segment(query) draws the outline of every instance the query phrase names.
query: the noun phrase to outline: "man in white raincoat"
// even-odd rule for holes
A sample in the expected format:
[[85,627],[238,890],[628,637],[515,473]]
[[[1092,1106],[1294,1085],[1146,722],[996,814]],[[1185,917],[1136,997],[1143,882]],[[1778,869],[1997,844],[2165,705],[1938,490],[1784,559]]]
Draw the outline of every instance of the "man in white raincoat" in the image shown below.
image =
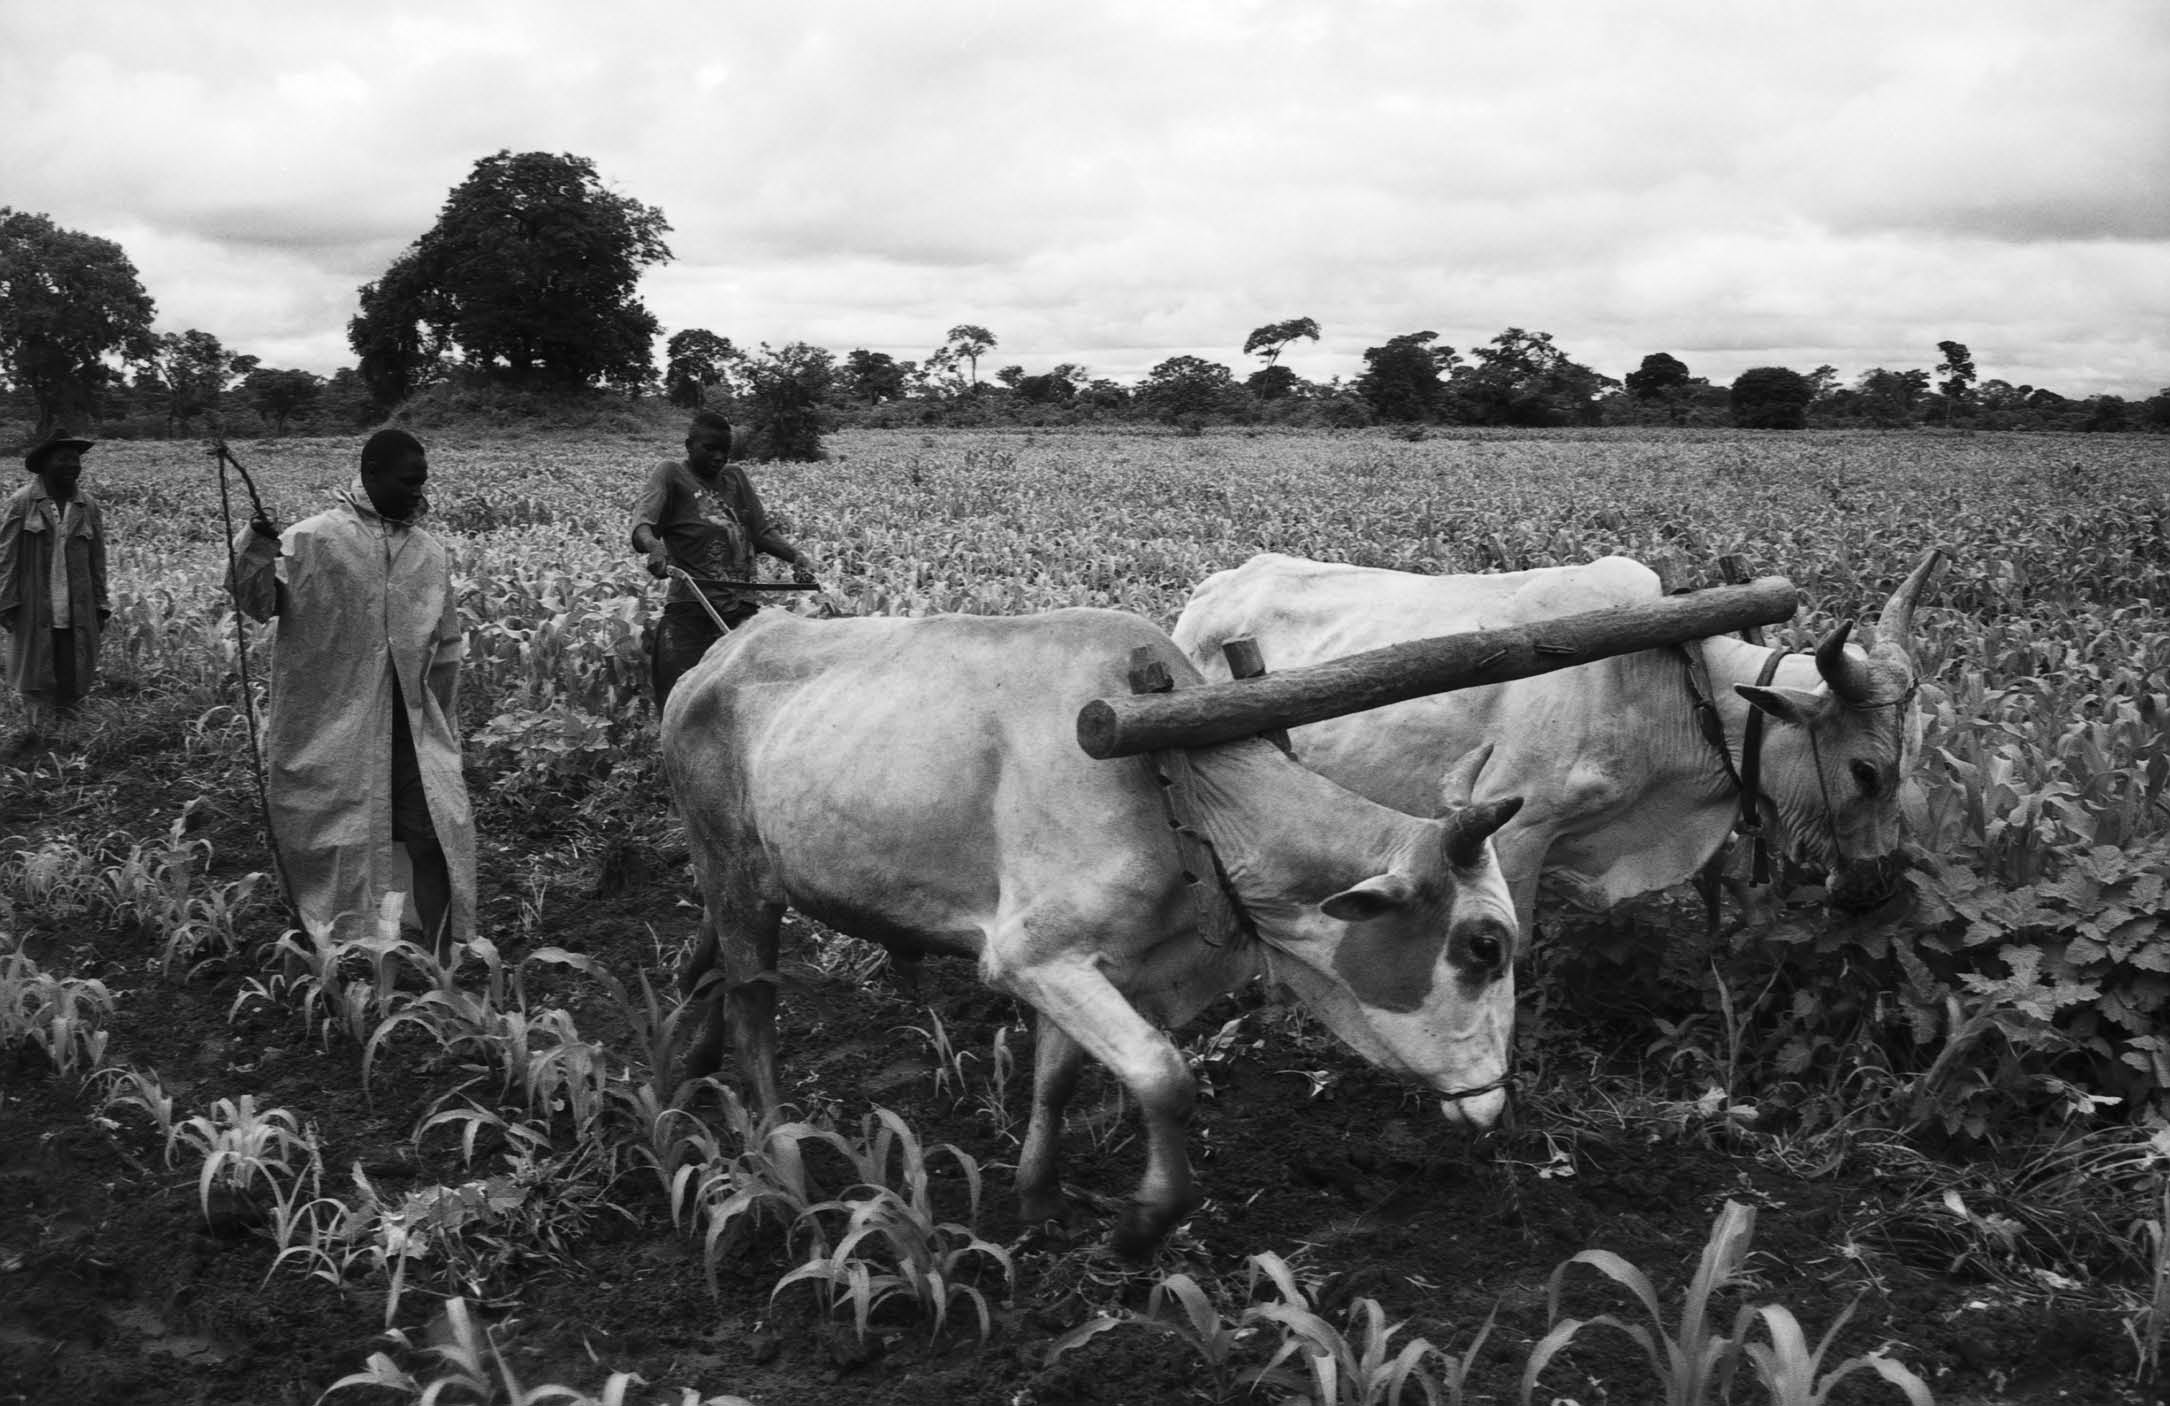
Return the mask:
[[456,723],[456,688],[464,644],[445,546],[414,524],[428,507],[420,491],[429,473],[423,446],[405,430],[385,429],[372,436],[362,451],[359,476],[334,507],[280,533],[260,519],[240,534],[233,588],[239,609],[257,620],[279,617],[266,741],[269,816],[292,896],[312,933],[375,915],[381,895],[396,886],[391,844],[406,843],[415,909],[440,956],[474,934],[475,836]]

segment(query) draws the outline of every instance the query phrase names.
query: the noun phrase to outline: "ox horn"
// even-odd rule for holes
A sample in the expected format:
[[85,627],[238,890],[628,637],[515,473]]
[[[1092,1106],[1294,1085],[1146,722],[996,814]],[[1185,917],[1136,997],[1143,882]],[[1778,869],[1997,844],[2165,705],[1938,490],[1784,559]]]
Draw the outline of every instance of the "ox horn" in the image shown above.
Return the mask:
[[1852,621],[1846,621],[1833,628],[1817,645],[1814,654],[1818,670],[1835,696],[1850,704],[1865,704],[1873,701],[1872,682],[1861,663],[1846,653],[1845,646],[1852,630]]
[[1942,549],[1931,547],[1912,572],[1894,592],[1883,608],[1875,628],[1875,641],[1878,648],[1893,648],[1910,655],[1913,635],[1913,614],[1922,594],[1941,569],[1947,559]]
[[1484,842],[1511,819],[1523,806],[1522,796],[1511,796],[1464,807],[1446,817],[1445,851],[1451,863],[1460,869],[1474,866],[1482,861]]

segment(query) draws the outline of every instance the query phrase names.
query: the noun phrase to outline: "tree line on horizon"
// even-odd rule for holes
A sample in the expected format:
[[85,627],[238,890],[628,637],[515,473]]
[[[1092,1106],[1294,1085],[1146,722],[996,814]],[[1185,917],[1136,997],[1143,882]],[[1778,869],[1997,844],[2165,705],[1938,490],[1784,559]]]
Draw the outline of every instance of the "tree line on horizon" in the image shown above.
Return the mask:
[[1943,340],[1934,370],[1873,368],[1844,383],[1836,368],[1753,367],[1724,386],[1695,375],[1676,355],[1654,351],[1617,381],[1573,360],[1547,332],[1511,327],[1463,353],[1425,329],[1365,349],[1361,374],[1309,382],[1280,360],[1292,345],[1321,338],[1316,320],[1299,316],[1255,327],[1240,350],[1260,363],[1240,380],[1231,366],[1190,354],[1168,358],[1127,386],[1068,362],[1034,373],[1015,363],[980,372],[1000,341],[986,326],[960,322],[918,362],[859,347],[842,354],[801,342],[744,349],[709,328],[677,329],[654,357],[663,328],[637,297],[641,270],[671,259],[663,212],[605,188],[592,162],[578,156],[503,151],[481,160],[448,197],[435,224],[359,293],[347,337],[357,361],[331,376],[268,366],[201,329],[154,333],[155,304],[117,243],[59,227],[46,215],[0,209],[0,412],[36,427],[98,428],[109,436],[190,434],[201,419],[218,431],[341,432],[379,422],[421,400],[470,404],[513,395],[533,405],[658,396],[682,408],[723,405],[754,425],[759,457],[811,458],[824,430],[841,425],[1069,424],[1099,420],[1151,420],[1194,432],[1212,423],[1352,427],[1650,425],[1782,428],[1921,425],[1994,430],[2170,431],[2170,387],[2136,403],[2111,394],[2069,399],[2048,388],[1980,378],[1968,347]]

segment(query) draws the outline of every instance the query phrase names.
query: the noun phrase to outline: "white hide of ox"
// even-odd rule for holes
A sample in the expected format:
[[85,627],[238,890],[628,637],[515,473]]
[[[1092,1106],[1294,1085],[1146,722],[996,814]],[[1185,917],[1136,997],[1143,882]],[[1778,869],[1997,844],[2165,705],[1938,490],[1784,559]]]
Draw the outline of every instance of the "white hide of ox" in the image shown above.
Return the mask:
[[[1888,600],[1864,650],[1848,646],[1850,626],[1840,625],[1810,654],[1782,654],[1766,683],[1763,672],[1777,651],[1727,636],[1615,657],[1547,674],[1413,700],[1294,729],[1291,740],[1304,764],[1370,798],[1406,811],[1423,808],[1428,777],[1480,746],[1494,749],[1476,793],[1516,793],[1527,802],[1495,842],[1527,934],[1541,877],[1584,907],[1599,909],[1691,878],[1717,853],[1741,815],[1743,777],[1757,776],[1755,804],[1766,833],[1797,860],[1825,867],[1834,904],[1867,908],[1888,895],[1898,880],[1902,785],[1911,775],[1921,730],[1911,649],[1913,608],[1942,557],[1932,550]],[[1657,574],[1625,557],[1511,573],[1429,576],[1264,553],[1197,586],[1172,635],[1209,677],[1227,677],[1221,645],[1251,636],[1270,670],[1295,668],[1415,639],[1511,626],[1661,597]],[[1725,756],[1698,723],[1697,693],[1715,705]],[[1746,766],[1751,708],[1766,715],[1756,768]],[[1699,661],[1708,681],[1694,682],[1690,661]]]
[[901,953],[972,956],[984,980],[1038,1011],[1034,1099],[1017,1175],[1025,1216],[1042,1219],[1060,1209],[1056,1145],[1062,1110],[1089,1052],[1137,1097],[1146,1129],[1147,1171],[1115,1233],[1125,1254],[1146,1251],[1197,1204],[1181,1133],[1195,1090],[1183,1057],[1164,1031],[1265,967],[1365,1058],[1431,1084],[1450,1120],[1488,1127],[1503,1109],[1513,1011],[1514,912],[1487,838],[1520,804],[1511,797],[1465,806],[1482,758],[1449,777],[1444,818],[1418,819],[1358,797],[1255,740],[1187,752],[1200,800],[1198,820],[1258,941],[1204,941],[1150,759],[1091,760],[1075,741],[1076,714],[1088,699],[1126,691],[1133,649],[1147,645],[1181,685],[1198,677],[1157,627],[1119,612],[1078,609],[1026,617],[853,618],[814,622],[767,611],[726,637],[674,688],[663,718],[663,755],[706,903],[701,935],[680,977],[695,992],[710,969],[708,1025],[685,1061],[689,1077],[718,1068],[726,1029],[759,1105],[777,1109],[775,987],[780,919],[786,908]]

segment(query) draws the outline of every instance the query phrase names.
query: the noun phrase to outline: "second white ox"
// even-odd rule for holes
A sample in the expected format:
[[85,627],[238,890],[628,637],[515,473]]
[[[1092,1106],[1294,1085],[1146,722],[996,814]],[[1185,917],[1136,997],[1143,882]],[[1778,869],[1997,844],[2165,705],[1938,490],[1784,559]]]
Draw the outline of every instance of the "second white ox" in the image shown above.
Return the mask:
[[[1485,744],[1495,749],[1478,792],[1517,793],[1528,802],[1495,841],[1527,933],[1541,876],[1582,906],[1600,908],[1689,879],[1716,853],[1741,815],[1744,783],[1769,834],[1797,859],[1826,866],[1832,902],[1866,908],[1889,894],[1897,881],[1901,784],[1911,773],[1921,729],[1911,648],[1914,605],[1942,559],[1932,551],[1888,600],[1865,650],[1848,648],[1849,626],[1839,625],[1810,656],[1787,654],[1726,636],[1622,656],[1512,682],[1440,694],[1298,728],[1291,738],[1304,764],[1385,805],[1416,811],[1441,767]],[[1209,676],[1227,677],[1220,646],[1249,635],[1271,669],[1293,668],[1420,638],[1511,626],[1660,597],[1659,577],[1627,557],[1512,573],[1430,576],[1263,554],[1196,587],[1172,635]],[[1716,738],[1698,720],[1698,697],[1715,708]],[[1750,728],[1751,709],[1771,726]]]
[[706,903],[702,935],[680,978],[689,990],[720,964],[708,1026],[686,1063],[689,1075],[717,1068],[727,1025],[742,1071],[764,1109],[777,1108],[775,973],[785,907],[901,953],[972,956],[985,980],[1039,1012],[1033,1104],[1017,1175],[1029,1219],[1059,1209],[1056,1137],[1085,1052],[1104,1063],[1138,1099],[1148,1138],[1146,1173],[1115,1234],[1126,1254],[1148,1249],[1196,1204],[1181,1129],[1195,1090],[1183,1057],[1163,1031],[1266,966],[1361,1055],[1433,1085],[1450,1120],[1488,1126],[1502,1110],[1513,1012],[1514,909],[1487,838],[1520,804],[1510,797],[1464,807],[1481,760],[1449,777],[1445,818],[1420,820],[1356,796],[1253,740],[1190,752],[1204,830],[1258,941],[1204,941],[1150,760],[1092,761],[1075,741],[1075,715],[1087,699],[1124,691],[1133,649],[1147,645],[1180,682],[1198,680],[1164,633],[1137,617],[1095,609],[1025,617],[865,618],[811,622],[767,612],[721,641],[674,689],[663,719],[663,754]]

